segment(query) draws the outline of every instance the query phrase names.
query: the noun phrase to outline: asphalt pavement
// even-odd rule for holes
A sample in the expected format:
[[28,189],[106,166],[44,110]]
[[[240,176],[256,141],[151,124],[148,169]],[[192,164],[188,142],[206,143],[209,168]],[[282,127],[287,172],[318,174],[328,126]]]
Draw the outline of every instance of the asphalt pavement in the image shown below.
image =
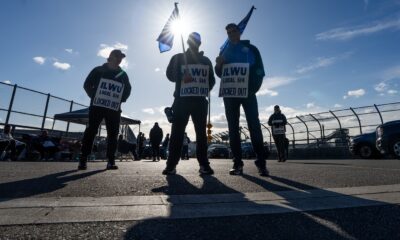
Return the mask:
[[400,239],[400,161],[383,159],[361,160],[290,160],[282,164],[270,159],[267,164],[271,177],[260,177],[252,160],[245,160],[244,176],[232,176],[227,173],[233,161],[222,159],[211,159],[211,165],[215,171],[214,176],[199,176],[196,159],[180,161],[175,176],[163,176],[161,172],[165,166],[165,161],[153,162],[149,160],[118,162],[120,170],[105,171],[106,162],[99,161],[89,162],[87,171],[76,171],[77,162],[0,162],[0,239]]

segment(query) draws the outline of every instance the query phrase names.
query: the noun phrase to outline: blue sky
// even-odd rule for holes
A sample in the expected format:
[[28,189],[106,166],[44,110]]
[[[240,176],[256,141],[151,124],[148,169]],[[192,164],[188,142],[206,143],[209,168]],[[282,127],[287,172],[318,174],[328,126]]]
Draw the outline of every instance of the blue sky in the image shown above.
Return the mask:
[[[263,58],[266,76],[258,96],[261,121],[266,120],[275,104],[281,105],[284,112],[289,116],[326,110],[400,101],[400,0],[387,1],[383,0],[263,0],[256,1],[221,0],[188,0],[179,2],[179,9],[189,31],[197,31],[203,36],[201,48],[214,64],[219,48],[226,38],[225,25],[231,22],[239,22],[254,4],[256,8],[242,37],[249,40],[258,47]],[[82,87],[86,76],[93,67],[101,65],[112,48],[120,48],[128,55],[122,66],[130,77],[133,88],[131,97],[122,107],[126,115],[143,121],[142,129],[146,133],[157,120],[167,133],[171,130],[161,109],[172,104],[174,84],[165,78],[165,70],[171,57],[182,50],[178,37],[171,51],[160,54],[156,40],[174,7],[174,1],[139,0],[135,1],[123,0],[108,1],[104,0],[4,0],[0,9],[1,38],[0,81],[15,84],[86,104],[90,102]],[[226,123],[222,101],[217,95],[219,78],[212,94],[211,115],[215,133],[226,129]],[[189,123],[188,131],[193,137],[193,127]]]

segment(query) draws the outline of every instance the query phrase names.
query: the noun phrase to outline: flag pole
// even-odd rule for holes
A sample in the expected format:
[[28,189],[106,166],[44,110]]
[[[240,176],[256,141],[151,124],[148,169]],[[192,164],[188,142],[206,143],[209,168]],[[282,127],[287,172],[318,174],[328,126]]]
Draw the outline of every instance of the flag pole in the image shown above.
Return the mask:
[[[185,46],[183,38],[183,35],[181,31],[180,35],[181,39],[182,49],[184,56],[185,70],[186,68],[187,73],[189,72],[188,69],[187,58],[185,50]],[[180,16],[178,6],[177,8],[178,2],[175,2],[175,8],[178,9],[178,13],[179,21],[181,21],[181,17]]]

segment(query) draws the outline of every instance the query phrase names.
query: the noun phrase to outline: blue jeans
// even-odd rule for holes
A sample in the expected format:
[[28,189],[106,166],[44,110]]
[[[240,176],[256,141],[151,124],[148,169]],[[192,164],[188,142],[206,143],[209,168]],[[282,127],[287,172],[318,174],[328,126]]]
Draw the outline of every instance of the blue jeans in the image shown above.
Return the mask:
[[225,112],[228,123],[229,132],[229,136],[230,146],[233,154],[235,166],[243,166],[242,155],[241,142],[239,126],[240,110],[240,106],[242,106],[244,110],[250,134],[251,141],[255,152],[257,157],[255,164],[259,167],[266,167],[266,153],[263,144],[263,137],[259,118],[257,98],[254,93],[246,98],[224,98]]

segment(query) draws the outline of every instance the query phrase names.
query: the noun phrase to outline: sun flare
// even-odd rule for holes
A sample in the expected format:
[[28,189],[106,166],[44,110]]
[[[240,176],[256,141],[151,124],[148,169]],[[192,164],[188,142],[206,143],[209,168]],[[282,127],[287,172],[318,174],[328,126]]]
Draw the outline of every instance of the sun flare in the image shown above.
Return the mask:
[[185,22],[180,19],[176,19],[172,24],[171,28],[173,33],[176,35],[186,35],[188,30],[188,25],[184,23]]

